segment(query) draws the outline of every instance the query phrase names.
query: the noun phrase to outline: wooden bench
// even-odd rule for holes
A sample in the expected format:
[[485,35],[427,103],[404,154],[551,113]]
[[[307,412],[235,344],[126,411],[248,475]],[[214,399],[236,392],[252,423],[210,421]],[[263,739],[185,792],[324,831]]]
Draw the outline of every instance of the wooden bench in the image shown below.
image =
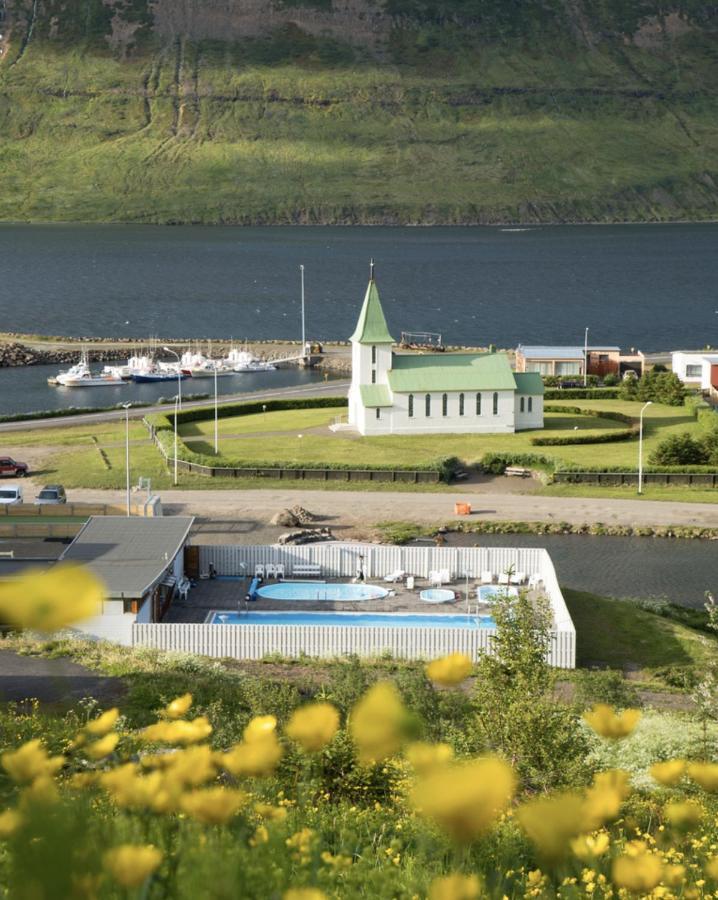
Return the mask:
[[523,467],[513,466],[508,466],[505,470],[505,476],[524,477],[530,477],[531,473],[529,469]]
[[317,564],[297,564],[292,567],[292,577],[319,577],[321,574],[321,566]]

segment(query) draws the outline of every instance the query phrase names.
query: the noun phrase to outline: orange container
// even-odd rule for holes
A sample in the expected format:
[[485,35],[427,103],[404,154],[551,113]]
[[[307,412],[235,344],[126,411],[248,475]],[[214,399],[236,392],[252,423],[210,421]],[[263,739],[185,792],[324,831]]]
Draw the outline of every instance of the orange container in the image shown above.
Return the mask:
[[456,515],[471,515],[471,504],[464,502],[455,502],[454,513]]

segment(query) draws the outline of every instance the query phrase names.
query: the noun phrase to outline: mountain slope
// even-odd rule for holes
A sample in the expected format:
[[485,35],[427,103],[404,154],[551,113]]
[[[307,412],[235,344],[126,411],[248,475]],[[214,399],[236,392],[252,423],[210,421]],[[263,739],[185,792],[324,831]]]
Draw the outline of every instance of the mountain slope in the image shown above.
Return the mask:
[[718,6],[696,0],[661,4],[653,0],[273,0],[6,0],[0,66],[0,220],[274,223],[595,222],[715,218],[718,213]]

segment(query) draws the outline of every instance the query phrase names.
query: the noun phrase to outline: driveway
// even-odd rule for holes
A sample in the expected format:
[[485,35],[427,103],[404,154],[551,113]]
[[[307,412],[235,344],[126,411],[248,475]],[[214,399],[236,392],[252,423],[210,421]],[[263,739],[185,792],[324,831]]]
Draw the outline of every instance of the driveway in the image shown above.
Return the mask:
[[124,686],[119,678],[103,676],[67,659],[50,659],[20,655],[10,651],[0,651],[0,702],[20,701],[36,699],[45,704],[69,706],[86,697],[92,697],[105,704],[115,703],[124,693]]

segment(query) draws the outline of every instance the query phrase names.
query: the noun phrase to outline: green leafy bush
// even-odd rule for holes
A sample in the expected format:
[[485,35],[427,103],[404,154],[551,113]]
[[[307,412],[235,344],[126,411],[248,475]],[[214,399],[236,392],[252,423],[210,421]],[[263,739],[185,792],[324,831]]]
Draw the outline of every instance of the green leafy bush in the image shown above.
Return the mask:
[[597,703],[605,703],[620,708],[634,707],[639,705],[637,692],[618,670],[579,670],[576,675],[574,701],[578,708],[582,710],[590,707]]
[[624,379],[618,389],[618,395],[621,399],[642,402],[650,401],[672,406],[682,406],[686,396],[686,388],[676,374],[672,372],[658,372],[654,369],[643,374],[640,379]]
[[708,463],[709,459],[706,450],[701,442],[693,437],[688,431],[681,434],[668,436],[658,445],[649,458],[650,463],[654,465],[676,466],[693,465],[702,465]]

